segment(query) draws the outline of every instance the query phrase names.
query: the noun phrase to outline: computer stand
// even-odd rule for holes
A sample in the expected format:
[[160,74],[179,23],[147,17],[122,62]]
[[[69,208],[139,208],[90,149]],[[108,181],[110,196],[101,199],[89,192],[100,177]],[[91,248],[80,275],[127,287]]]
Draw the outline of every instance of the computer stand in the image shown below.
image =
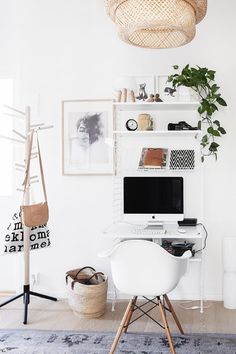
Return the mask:
[[23,324],[27,324],[28,312],[28,306],[30,303],[30,297],[31,295],[42,298],[47,299],[53,301],[57,301],[57,298],[56,298],[46,295],[31,291],[30,289],[30,285],[24,285],[22,293],[13,297],[1,304],[0,303],[0,307],[2,307],[16,300],[21,297],[23,297],[24,309],[24,319]]

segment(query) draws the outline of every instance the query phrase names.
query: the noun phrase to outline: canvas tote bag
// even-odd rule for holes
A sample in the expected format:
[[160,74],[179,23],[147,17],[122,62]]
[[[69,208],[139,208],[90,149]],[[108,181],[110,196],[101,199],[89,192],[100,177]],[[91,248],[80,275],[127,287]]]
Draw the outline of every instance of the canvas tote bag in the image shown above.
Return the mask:
[[23,224],[28,227],[34,227],[48,223],[49,215],[47,198],[43,168],[41,155],[38,136],[36,132],[37,139],[37,143],[39,163],[40,168],[41,180],[43,191],[45,201],[41,203],[29,205],[25,205],[27,187],[29,183],[30,168],[30,164],[33,142],[34,134],[34,130],[33,130],[30,137],[29,150],[25,178],[23,183],[24,189],[23,198],[23,202],[21,208],[21,219]]
[[[13,254],[24,251],[24,229],[23,225],[21,221],[21,213],[19,210],[13,214],[7,228],[3,233],[0,239],[0,254],[3,255],[9,254]],[[37,250],[47,248],[51,246],[50,231],[47,224],[36,226],[30,228],[28,237],[29,237],[30,250]]]

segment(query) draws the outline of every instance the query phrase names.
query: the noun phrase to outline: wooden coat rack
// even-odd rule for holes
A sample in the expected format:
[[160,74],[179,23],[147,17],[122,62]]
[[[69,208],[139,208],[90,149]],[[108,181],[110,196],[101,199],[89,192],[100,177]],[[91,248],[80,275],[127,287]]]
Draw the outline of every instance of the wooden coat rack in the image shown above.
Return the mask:
[[[24,279],[23,292],[15,296],[0,304],[0,308],[23,296],[24,310],[24,316],[23,323],[27,325],[28,313],[28,306],[30,302],[30,296],[34,296],[54,301],[57,301],[57,298],[35,292],[30,290],[30,233],[30,228],[23,225],[24,237]],[[17,109],[13,107],[5,105],[4,107],[11,110],[14,113],[4,113],[7,115],[12,116],[25,121],[25,130],[24,134],[13,129],[13,133],[17,136],[17,138],[0,135],[0,139],[1,138],[13,141],[14,143],[25,144],[25,164],[23,165],[16,162],[16,170],[22,171],[22,168],[26,168],[29,151],[29,143],[30,133],[33,129],[38,130],[53,128],[53,126],[46,126],[42,123],[36,124],[31,124],[31,108],[28,106],[26,106],[25,112]],[[37,181],[28,182],[29,183],[25,197],[25,203],[29,205],[29,184]],[[17,190],[22,191],[24,190],[18,188]]]

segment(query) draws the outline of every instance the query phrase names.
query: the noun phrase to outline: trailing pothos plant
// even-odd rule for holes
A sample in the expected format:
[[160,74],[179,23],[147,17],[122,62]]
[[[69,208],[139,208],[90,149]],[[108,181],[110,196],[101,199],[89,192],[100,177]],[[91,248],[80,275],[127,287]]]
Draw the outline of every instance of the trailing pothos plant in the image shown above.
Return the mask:
[[[213,114],[217,111],[219,106],[227,106],[227,104],[219,92],[220,87],[215,82],[215,71],[197,66],[196,68],[186,65],[179,74],[177,73],[168,77],[168,82],[171,82],[174,89],[180,86],[188,87],[197,93],[200,101],[198,112],[200,114],[200,118],[198,122],[198,129],[202,130],[202,123],[207,123],[207,128],[205,131],[201,140],[202,154],[202,161],[204,161],[204,157],[207,156],[214,155],[216,159],[219,146],[219,143],[216,142],[216,138],[227,133],[221,125],[220,121],[213,119]],[[177,64],[172,67],[176,70],[180,69]]]

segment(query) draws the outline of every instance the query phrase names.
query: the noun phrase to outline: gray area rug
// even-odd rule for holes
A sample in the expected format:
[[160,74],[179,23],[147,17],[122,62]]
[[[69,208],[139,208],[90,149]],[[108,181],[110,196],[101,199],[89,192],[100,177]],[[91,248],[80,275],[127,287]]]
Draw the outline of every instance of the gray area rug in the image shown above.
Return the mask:
[[[0,330],[0,353],[19,354],[108,354],[114,339],[115,333],[110,333],[82,332],[60,331],[26,330]],[[182,353],[187,354],[207,354],[211,353],[216,354],[236,354],[236,335],[226,335],[196,334],[184,336],[173,335],[173,341],[175,346],[176,354]],[[170,354],[168,342],[165,336],[153,333],[142,334],[138,333],[130,333],[122,335],[116,353],[133,354]]]

